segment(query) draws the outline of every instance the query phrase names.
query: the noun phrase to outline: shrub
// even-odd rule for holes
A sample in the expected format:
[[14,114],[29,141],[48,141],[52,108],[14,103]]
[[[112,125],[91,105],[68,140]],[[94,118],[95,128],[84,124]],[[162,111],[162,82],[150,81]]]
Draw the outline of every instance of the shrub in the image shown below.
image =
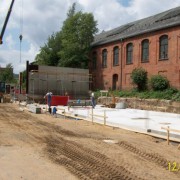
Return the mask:
[[165,77],[161,75],[153,75],[150,80],[150,85],[154,91],[161,91],[167,89],[169,86],[169,80]]
[[172,96],[172,100],[176,101],[180,101],[180,91],[177,92],[177,93]]
[[136,68],[132,71],[131,78],[133,83],[137,85],[138,92],[139,91],[141,91],[146,89],[147,87],[147,82],[148,80],[147,75],[147,71],[140,67],[141,68]]

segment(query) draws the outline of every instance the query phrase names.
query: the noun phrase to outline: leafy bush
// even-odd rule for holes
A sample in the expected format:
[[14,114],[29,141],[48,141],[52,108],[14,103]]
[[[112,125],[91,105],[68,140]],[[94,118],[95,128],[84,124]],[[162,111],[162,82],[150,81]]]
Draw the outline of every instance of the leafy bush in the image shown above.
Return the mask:
[[131,78],[133,83],[137,85],[138,92],[139,91],[141,91],[146,89],[147,87],[147,82],[148,80],[147,75],[147,71],[140,67],[141,68],[136,68],[132,71]]
[[177,93],[172,96],[172,100],[176,101],[180,101],[180,91],[177,92]]
[[161,91],[167,89],[169,86],[169,80],[165,77],[161,75],[153,75],[150,80],[150,85],[154,91]]

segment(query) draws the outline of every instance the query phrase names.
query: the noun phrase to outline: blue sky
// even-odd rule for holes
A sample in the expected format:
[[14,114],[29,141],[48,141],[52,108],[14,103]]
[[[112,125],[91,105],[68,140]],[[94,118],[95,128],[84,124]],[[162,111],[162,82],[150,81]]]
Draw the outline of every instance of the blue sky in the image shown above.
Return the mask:
[[[103,30],[108,30],[127,23],[150,16],[175,7],[180,6],[180,0],[29,0],[31,1],[23,0],[15,0],[14,6],[4,36],[3,41],[3,45],[0,45],[0,66],[5,67],[9,63],[13,64],[15,74],[25,70],[26,60],[33,62],[36,55],[39,51],[40,47],[43,46],[47,39],[52,33],[60,30],[63,22],[66,18],[66,14],[69,8],[73,2],[77,2],[78,9],[79,9],[85,12],[89,12],[93,13],[95,18],[98,22],[99,33]],[[0,0],[0,29],[1,31],[11,0]],[[23,36],[21,56],[22,59],[20,63],[20,43],[19,38],[21,26],[20,21],[23,16],[23,30],[22,32]]]
[[128,7],[130,2],[130,0],[118,0],[119,3],[126,7]]

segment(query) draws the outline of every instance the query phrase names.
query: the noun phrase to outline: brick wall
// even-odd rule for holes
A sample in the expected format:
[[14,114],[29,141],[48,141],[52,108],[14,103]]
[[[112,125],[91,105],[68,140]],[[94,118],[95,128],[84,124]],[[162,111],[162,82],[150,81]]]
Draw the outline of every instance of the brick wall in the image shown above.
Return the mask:
[[[180,27],[175,27],[173,28],[166,29],[159,31],[153,32],[146,34],[133,37],[134,38],[124,39],[122,43],[121,41],[117,42],[110,43],[99,46],[93,47],[92,52],[97,52],[97,64],[96,68],[92,68],[92,64],[90,62],[90,71],[94,78],[93,89],[107,89],[112,88],[113,84],[113,75],[116,74],[118,75],[118,79],[116,83],[116,89],[129,89],[133,87],[130,76],[133,69],[137,67],[142,67],[147,70],[149,76],[157,74],[161,74],[166,76],[170,82],[172,86],[180,89]],[[163,35],[168,35],[168,60],[159,60],[159,37]],[[149,39],[149,62],[143,63],[141,61],[141,42],[145,39]],[[126,45],[129,43],[133,43],[133,63],[128,65],[126,63]],[[119,65],[113,67],[113,49],[115,46],[119,46]],[[107,49],[107,67],[102,69],[102,53],[103,49]]]

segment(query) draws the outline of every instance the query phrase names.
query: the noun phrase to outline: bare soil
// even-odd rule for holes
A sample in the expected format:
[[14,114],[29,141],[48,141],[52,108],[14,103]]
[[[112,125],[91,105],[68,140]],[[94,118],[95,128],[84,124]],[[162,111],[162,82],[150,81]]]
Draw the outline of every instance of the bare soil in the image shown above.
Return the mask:
[[[168,179],[173,180],[180,179],[180,150],[177,149],[178,144],[172,143],[168,146],[166,141],[141,134],[128,131],[121,129],[91,123],[86,121],[60,118],[55,118],[48,114],[34,114],[22,109],[16,104],[4,104],[0,103],[0,179],[5,180],[24,179],[28,180],[35,179],[45,180],[51,179],[74,180],[78,179],[87,180],[147,180],[160,180]],[[176,171],[169,171],[168,166],[168,162],[172,164],[176,162]],[[110,140],[106,142],[103,140]]]

